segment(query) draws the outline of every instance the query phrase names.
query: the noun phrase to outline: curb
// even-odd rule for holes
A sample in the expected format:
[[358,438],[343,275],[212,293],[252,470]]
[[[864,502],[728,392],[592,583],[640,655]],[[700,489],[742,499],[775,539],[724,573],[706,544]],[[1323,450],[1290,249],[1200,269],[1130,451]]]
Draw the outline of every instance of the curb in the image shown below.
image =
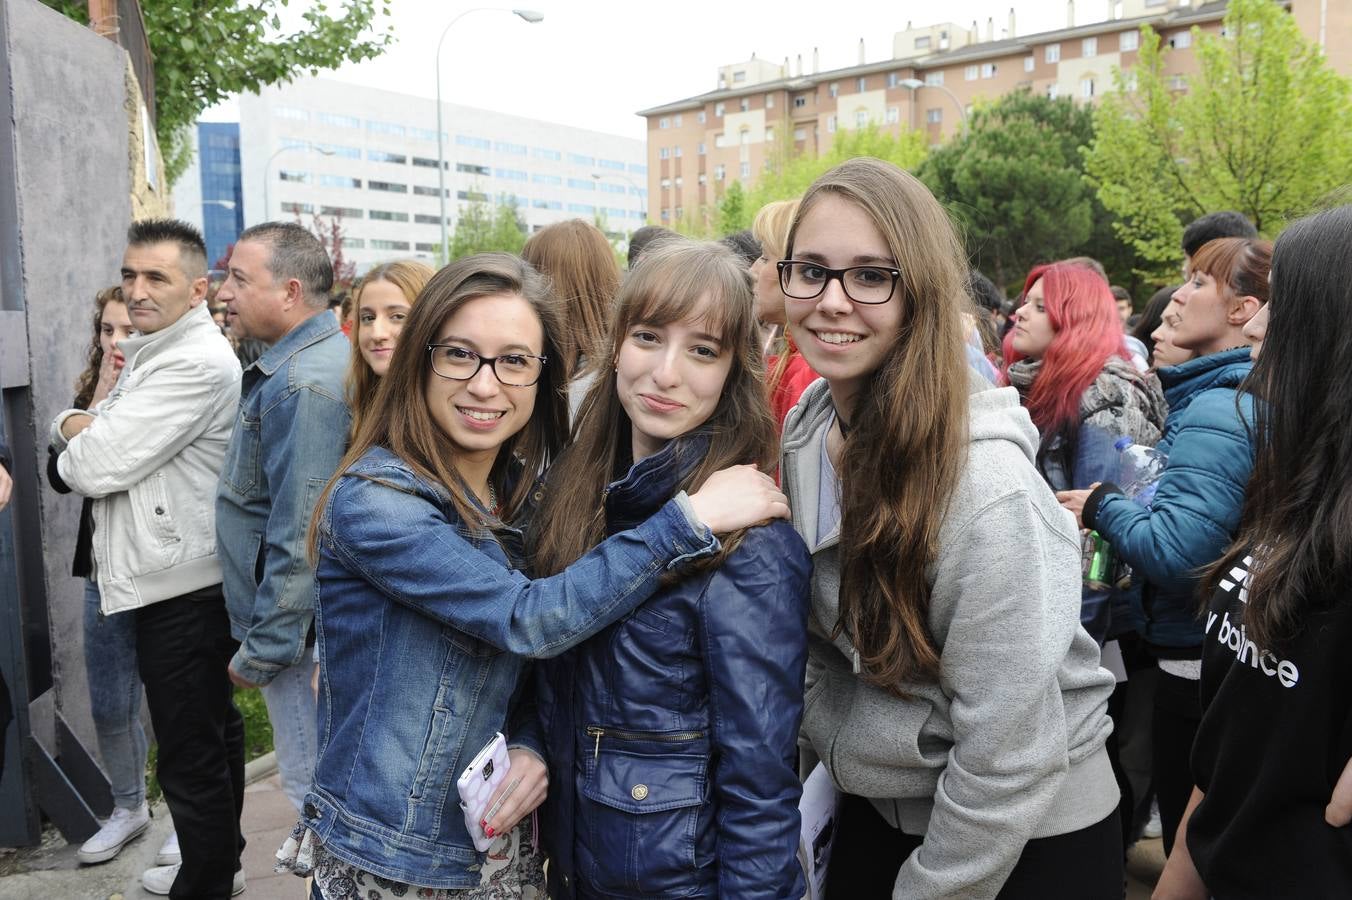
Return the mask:
[[245,782],[246,786],[270,777],[277,773],[278,769],[275,751],[271,751],[247,763],[245,767]]

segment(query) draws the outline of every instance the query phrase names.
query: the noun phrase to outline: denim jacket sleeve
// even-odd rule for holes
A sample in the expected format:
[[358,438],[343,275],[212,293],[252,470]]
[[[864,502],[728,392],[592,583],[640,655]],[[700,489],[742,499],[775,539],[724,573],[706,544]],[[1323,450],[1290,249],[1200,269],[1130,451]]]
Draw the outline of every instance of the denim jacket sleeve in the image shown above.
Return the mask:
[[675,499],[637,527],[610,537],[559,574],[534,581],[477,550],[431,498],[423,495],[409,473],[395,467],[384,467],[366,477],[345,476],[334,488],[320,523],[325,548],[345,567],[391,599],[499,649],[531,658],[550,658],[583,641],[640,604],[660,587],[663,574],[688,560],[715,553],[720,545],[712,533],[697,531]]
[[802,716],[807,649],[808,578],[812,563],[803,542],[786,522],[750,530],[711,579],[700,605],[700,636],[709,685],[713,751],[718,762],[712,776],[713,802],[717,809],[719,897],[800,899],[806,889],[798,858],[800,781],[797,774],[797,738]]
[[254,684],[268,684],[280,670],[302,660],[314,605],[314,571],[307,558],[306,540],[311,518],[319,497],[344,454],[350,415],[346,404],[322,391],[303,385],[260,415],[261,468],[271,502],[263,543],[264,553],[263,573],[257,589],[250,627],[231,664],[235,671]]

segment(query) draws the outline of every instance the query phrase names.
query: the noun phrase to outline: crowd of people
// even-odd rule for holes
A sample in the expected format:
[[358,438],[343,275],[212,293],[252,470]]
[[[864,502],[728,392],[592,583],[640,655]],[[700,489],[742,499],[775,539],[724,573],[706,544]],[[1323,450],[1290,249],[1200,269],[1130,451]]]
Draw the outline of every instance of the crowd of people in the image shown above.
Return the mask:
[[[212,307],[201,235],[172,219],[133,223],[118,285],[95,297],[93,335],[72,406],[51,423],[50,485],[85,497],[72,573],[85,580],[85,645],[96,731],[117,808],[78,854],[86,864],[109,860],[147,827],[142,684],[158,744],[157,772],[176,830],[142,881],[153,894],[213,900],[241,893],[244,736],[233,687],[262,688],[284,788],[299,821],[276,858],[326,900],[648,897],[802,898],[808,890],[799,854],[802,781],[819,766],[838,790],[824,884],[827,898],[1122,898],[1125,854],[1157,810],[1168,858],[1158,899],[1352,897],[1352,665],[1340,642],[1352,638],[1352,416],[1341,383],[1352,362],[1352,206],[1294,222],[1272,245],[1234,212],[1204,216],[1185,231],[1183,281],[1141,306],[1085,257],[1036,265],[1015,302],[969,265],[947,211],[919,181],[887,162],[855,158],[820,177],[802,197],[762,208],[751,231],[714,244],[647,227],[633,236],[625,273],[599,230],[574,220],[532,234],[521,256],[479,253],[439,269],[401,260],[373,267],[354,288],[346,323],[329,308],[334,273],[322,244],[299,224],[263,223],[240,234]],[[1126,482],[1129,457],[1155,465],[1150,483]]]

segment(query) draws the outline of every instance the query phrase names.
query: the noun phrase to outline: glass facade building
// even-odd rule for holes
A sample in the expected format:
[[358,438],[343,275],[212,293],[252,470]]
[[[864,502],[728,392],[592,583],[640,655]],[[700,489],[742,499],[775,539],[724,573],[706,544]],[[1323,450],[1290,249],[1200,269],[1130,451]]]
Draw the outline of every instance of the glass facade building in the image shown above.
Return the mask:
[[244,216],[240,158],[240,132],[238,123],[198,123],[198,145],[202,206],[203,233],[207,247],[208,264],[214,267],[244,228]]

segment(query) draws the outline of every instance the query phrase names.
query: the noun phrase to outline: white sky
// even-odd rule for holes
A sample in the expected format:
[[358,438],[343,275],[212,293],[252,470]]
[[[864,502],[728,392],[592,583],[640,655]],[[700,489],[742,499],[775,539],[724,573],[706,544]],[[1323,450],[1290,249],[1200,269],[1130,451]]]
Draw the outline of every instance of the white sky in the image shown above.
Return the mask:
[[[531,25],[505,11],[476,12],[461,18],[446,37],[442,66],[444,101],[645,139],[645,123],[634,112],[715,89],[718,67],[756,57],[776,63],[802,55],[804,71],[810,73],[814,45],[820,48],[820,71],[856,64],[859,38],[864,37],[867,63],[890,59],[893,35],[911,21],[917,27],[947,20],[967,28],[975,18],[984,39],[987,17],[994,17],[996,39],[1001,38],[1011,5],[1015,8],[1017,34],[1024,35],[1065,27],[1068,6],[1060,0],[953,0],[942,4],[877,0],[778,0],[774,4],[741,0],[521,0],[522,5],[544,13],[544,22]],[[475,3],[438,0],[394,0],[391,21],[396,42],[382,58],[320,74],[343,81],[430,97],[435,97],[435,48],[444,25]],[[1080,0],[1076,18],[1079,25],[1106,17],[1106,0]],[[207,112],[204,120],[237,120],[237,105],[230,101]],[[296,18],[295,4],[284,21]]]

